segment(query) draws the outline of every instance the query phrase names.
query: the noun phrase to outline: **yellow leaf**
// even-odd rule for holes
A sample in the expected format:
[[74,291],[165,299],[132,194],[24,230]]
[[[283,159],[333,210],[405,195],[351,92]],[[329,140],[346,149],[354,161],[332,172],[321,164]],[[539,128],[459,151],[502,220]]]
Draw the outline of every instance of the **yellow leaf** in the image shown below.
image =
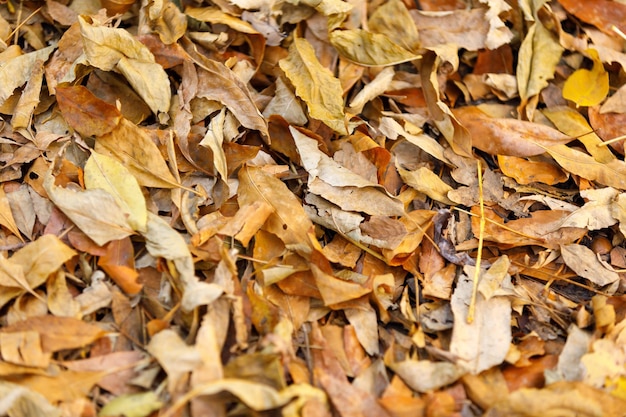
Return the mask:
[[318,61],[313,48],[309,42],[302,38],[296,38],[289,49],[289,56],[279,61],[279,65],[296,89],[296,94],[306,102],[311,117],[320,120],[340,134],[347,134],[341,83],[333,74]]
[[577,138],[585,147],[588,152],[593,156],[595,160],[601,163],[607,163],[616,159],[615,155],[605,146],[598,146],[604,142],[599,136],[594,133],[592,128],[587,121],[584,116],[577,111],[566,106],[543,109],[542,112],[559,130],[569,136]]
[[392,0],[384,3],[373,12],[368,22],[368,27],[370,31],[388,36],[392,42],[408,51],[415,51],[420,47],[419,34],[415,22],[404,3],[400,0]]
[[446,184],[440,177],[426,167],[422,167],[414,171],[409,171],[404,169],[398,165],[396,165],[396,169],[405,183],[420,192],[437,201],[447,204],[455,205],[447,196],[447,193],[453,189],[450,185]]
[[591,70],[582,68],[575,71],[566,81],[563,87],[563,97],[567,99],[575,102],[577,106],[593,106],[602,102],[609,92],[609,75],[605,70],[603,65],[596,50],[590,48],[585,51],[593,61],[593,66]]
[[411,52],[396,44],[387,35],[378,33],[373,33],[360,29],[354,29],[352,30],[337,30],[332,32],[329,36],[330,41],[333,46],[342,56],[351,61],[361,65],[370,66],[386,66],[393,65],[417,59],[422,55]]
[[145,201],[140,187],[136,180],[124,165],[113,158],[93,152],[85,165],[84,172],[85,187],[88,189],[101,189],[109,193],[113,197],[127,217],[129,225],[135,230],[140,231],[144,231],[146,227],[147,217],[147,210]]
[[548,153],[558,162],[561,167],[573,174],[601,184],[620,189],[626,189],[626,163],[616,159],[606,163],[601,163],[597,161],[592,157],[580,151],[570,148],[565,145],[555,145],[545,148]]
[[146,131],[126,119],[122,119],[116,128],[104,135],[97,137],[95,149],[98,153],[114,157],[122,163],[128,169],[141,185],[148,187],[169,188],[174,188],[178,186],[176,180],[172,175],[161,153]]
[[98,189],[82,191],[59,187],[54,184],[55,180],[50,171],[47,172],[43,185],[51,201],[80,229],[98,245],[103,245],[112,240],[119,240],[134,233],[122,211],[112,195],[105,191]]
[[67,261],[77,254],[76,252],[62,242],[55,235],[46,234],[17,251],[10,259],[11,263],[20,265],[28,282],[33,289],[45,282],[47,278]]
[[21,240],[23,241],[20,233],[10,208],[9,201],[6,195],[2,186],[0,186],[0,225],[6,227],[7,229]]
[[312,227],[312,223],[303,208],[301,203],[282,181],[266,173],[260,168],[246,166],[239,171],[239,203],[242,207],[258,201],[264,201],[274,208],[275,212],[269,215],[264,225],[264,229],[276,235],[286,244],[301,244],[308,241],[308,233]]
[[532,97],[538,94],[544,88],[548,85],[548,81],[554,77],[555,69],[561,56],[563,49],[550,31],[538,21],[530,27],[526,36],[523,41],[519,51],[519,58],[517,68],[517,78],[519,94],[523,105]]

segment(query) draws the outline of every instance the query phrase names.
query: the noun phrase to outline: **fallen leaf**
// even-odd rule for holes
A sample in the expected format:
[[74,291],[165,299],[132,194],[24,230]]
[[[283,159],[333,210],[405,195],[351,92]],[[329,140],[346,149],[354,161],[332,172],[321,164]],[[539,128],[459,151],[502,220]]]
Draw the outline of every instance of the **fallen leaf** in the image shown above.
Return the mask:
[[405,62],[419,59],[421,55],[409,51],[396,44],[386,34],[368,32],[361,29],[354,29],[350,30],[337,30],[330,33],[329,40],[342,56],[351,61],[360,65],[371,66],[387,66],[396,65]]
[[26,83],[29,78],[37,62],[47,60],[50,55],[54,50],[54,45],[49,47],[28,53],[19,55],[3,63],[0,69],[0,94],[0,103],[3,103],[13,94],[14,90]]
[[474,317],[472,323],[468,322],[469,307],[472,290],[472,280],[474,267],[466,266],[451,299],[451,305],[454,316],[454,324],[450,350],[457,358],[457,364],[473,374],[477,374],[494,366],[500,365],[504,360],[511,344],[512,338],[510,323],[511,317],[511,302],[505,297],[493,297],[487,300],[481,293],[476,296]]
[[134,232],[122,210],[112,195],[102,189],[86,190],[79,191],[56,186],[51,171],[46,174],[44,182],[44,188],[53,203],[66,215],[88,236],[99,245],[103,245],[112,240],[118,240],[133,234]]
[[129,417],[145,417],[162,408],[164,404],[153,391],[148,391],[148,392],[136,394],[130,394],[119,396],[109,402],[100,410],[99,415],[101,417],[112,417],[122,415]]
[[307,105],[310,116],[321,121],[340,134],[347,134],[341,86],[339,80],[333,76],[331,72],[320,64],[310,43],[302,38],[296,38],[289,49],[289,56],[279,61],[279,65],[294,86],[296,93]]
[[93,152],[85,164],[84,173],[85,186],[87,190],[92,190],[101,189],[107,192],[113,197],[127,219],[129,225],[136,231],[144,231],[146,227],[147,217],[146,203],[138,183],[128,170],[119,162],[113,158]]
[[575,102],[577,106],[593,106],[602,102],[609,92],[609,75],[605,70],[596,50],[590,48],[585,51],[587,55],[593,60],[593,66],[591,70],[582,68],[577,70],[571,75],[567,79],[563,87],[563,97],[567,99]]
[[592,250],[582,245],[574,244],[561,245],[561,253],[566,265],[576,272],[580,276],[587,279],[595,284],[599,286],[609,285],[619,280],[619,275],[609,267],[602,264],[595,255]]

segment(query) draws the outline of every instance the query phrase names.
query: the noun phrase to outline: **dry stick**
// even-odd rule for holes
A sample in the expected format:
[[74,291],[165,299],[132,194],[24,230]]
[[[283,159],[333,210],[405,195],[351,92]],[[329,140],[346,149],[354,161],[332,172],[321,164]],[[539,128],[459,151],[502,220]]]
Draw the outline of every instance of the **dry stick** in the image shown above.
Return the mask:
[[479,198],[480,218],[479,229],[479,236],[477,252],[476,262],[473,280],[472,293],[467,318],[467,323],[471,324],[474,320],[478,282],[480,277],[480,268],[481,264],[485,225],[484,200],[483,189],[482,168],[480,160],[477,160],[477,172],[478,176]]

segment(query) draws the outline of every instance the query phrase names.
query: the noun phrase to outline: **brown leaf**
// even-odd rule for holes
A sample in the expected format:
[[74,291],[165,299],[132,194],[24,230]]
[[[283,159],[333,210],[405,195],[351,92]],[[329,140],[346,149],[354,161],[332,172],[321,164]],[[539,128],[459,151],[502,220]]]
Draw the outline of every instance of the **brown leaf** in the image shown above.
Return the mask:
[[464,107],[453,111],[455,115],[463,125],[470,131],[472,138],[472,145],[485,152],[492,155],[504,155],[522,157],[528,157],[542,154],[546,152],[546,147],[558,144],[566,144],[574,139],[554,129],[547,126],[525,121],[513,119],[491,118],[475,107]]
[[60,109],[64,117],[68,124],[82,135],[87,136],[99,136],[110,132],[117,126],[121,119],[121,114],[116,107],[96,97],[93,93],[83,86],[64,87],[60,86],[56,88],[57,101]]

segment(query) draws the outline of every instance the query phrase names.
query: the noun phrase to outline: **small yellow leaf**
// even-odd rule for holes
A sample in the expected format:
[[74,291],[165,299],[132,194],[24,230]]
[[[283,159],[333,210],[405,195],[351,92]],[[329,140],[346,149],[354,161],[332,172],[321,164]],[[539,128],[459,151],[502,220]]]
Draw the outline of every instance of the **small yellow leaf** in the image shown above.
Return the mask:
[[85,173],[84,181],[87,189],[101,189],[112,195],[128,219],[128,223],[134,230],[143,231],[146,229],[147,216],[147,210],[145,201],[140,187],[137,181],[125,166],[113,158],[93,152],[86,164],[84,169]]
[[310,116],[323,122],[339,134],[347,134],[341,84],[339,80],[333,76],[329,69],[323,66],[316,57],[314,49],[308,41],[302,38],[296,38],[289,49],[289,56],[279,61],[279,66],[285,73],[296,89],[296,94],[306,102]]
[[563,97],[574,102],[579,106],[593,106],[602,102],[609,92],[609,75],[605,70],[597,52],[595,49],[587,49],[586,52],[593,61],[593,66],[591,70],[585,69],[579,69],[572,74],[566,81],[563,88]]

